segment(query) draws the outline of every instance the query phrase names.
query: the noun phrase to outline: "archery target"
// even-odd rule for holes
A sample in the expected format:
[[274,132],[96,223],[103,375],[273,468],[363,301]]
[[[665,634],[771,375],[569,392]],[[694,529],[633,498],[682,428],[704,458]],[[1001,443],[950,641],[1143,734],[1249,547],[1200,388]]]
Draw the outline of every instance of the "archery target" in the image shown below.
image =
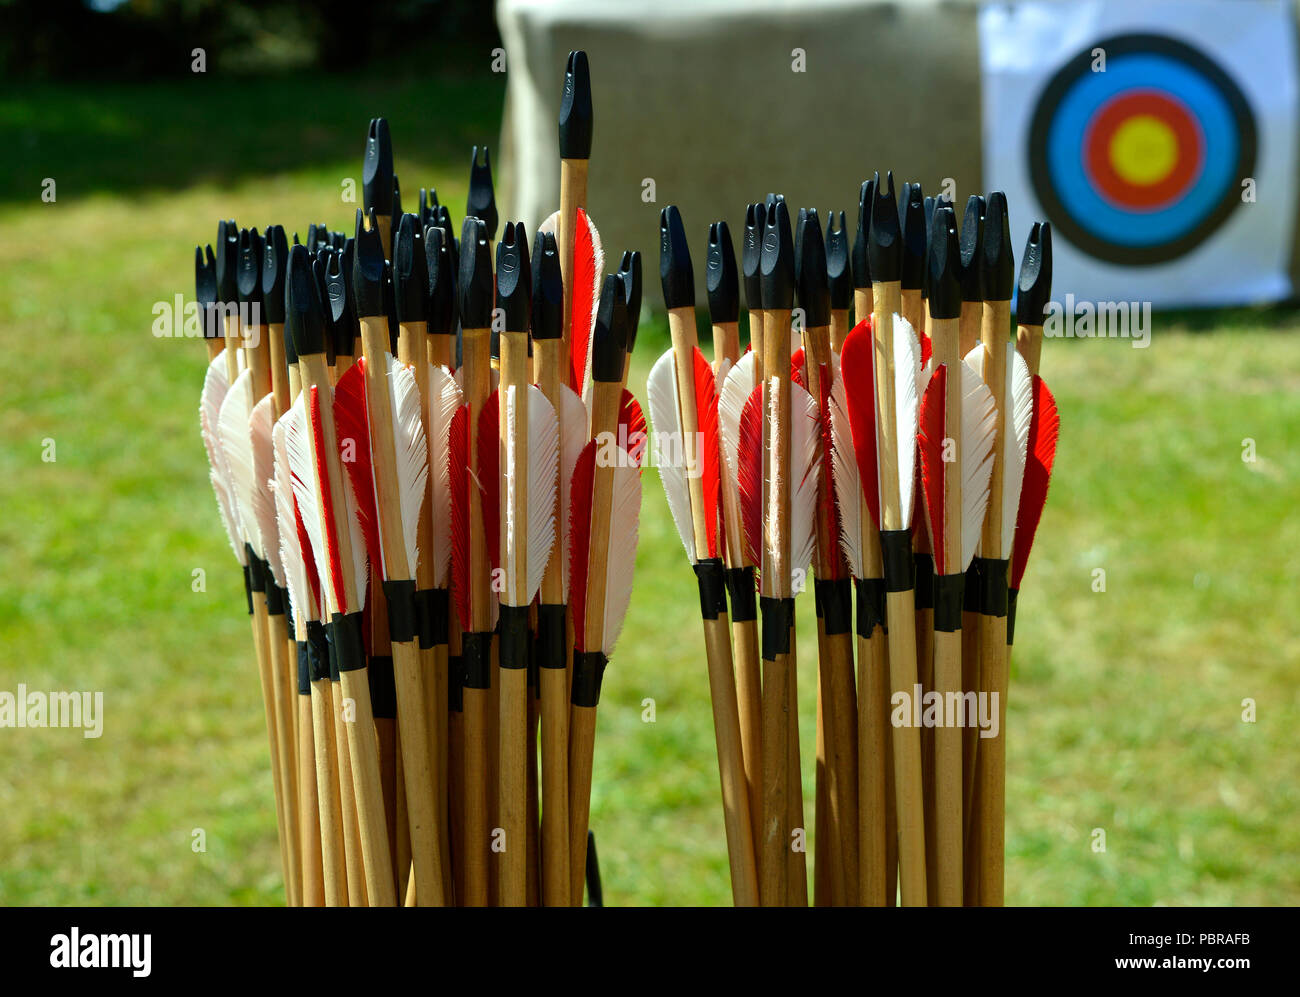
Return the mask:
[[[1027,136],[1029,172],[1036,195],[1060,234],[1094,259],[1119,264],[1159,264],[1184,256],[1213,234],[1242,202],[1242,180],[1253,175],[1257,150],[1257,128],[1250,106],[1237,84],[1213,59],[1189,44],[1158,34],[1122,34],[1097,41],[1074,56],[1050,79],[1036,102]],[[1097,69],[1096,48],[1105,52],[1104,69]]]

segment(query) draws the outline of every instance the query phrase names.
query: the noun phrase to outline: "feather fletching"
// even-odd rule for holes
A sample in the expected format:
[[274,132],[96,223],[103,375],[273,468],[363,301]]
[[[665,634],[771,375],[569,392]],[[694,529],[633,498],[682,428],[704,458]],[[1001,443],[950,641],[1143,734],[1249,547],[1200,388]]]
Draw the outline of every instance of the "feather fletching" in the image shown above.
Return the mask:
[[570,332],[570,357],[572,368],[572,386],[579,391],[585,390],[590,363],[591,345],[604,271],[604,255],[599,233],[585,210],[579,207],[575,226],[573,276],[569,284],[573,296]]
[[1033,413],[1030,426],[1024,480],[1017,517],[1010,580],[1011,589],[1019,589],[1027,563],[1028,557],[1045,504],[1059,436],[1059,417],[1054,397],[1041,377],[1033,376]]
[[[308,393],[304,391],[283,418],[285,453],[288,463],[290,482],[298,517],[308,542],[301,546],[304,558],[311,556],[318,585],[331,579],[330,564],[322,530],[322,519],[316,484],[316,466],[307,409]],[[317,599],[323,612],[327,604],[326,594],[318,588]]]
[[876,429],[874,337],[869,319],[864,319],[851,330],[843,343],[841,359],[841,375],[844,387],[844,396],[861,490],[874,525],[880,527],[880,492],[878,480]]
[[210,478],[223,527],[238,562],[245,567],[247,563],[247,554],[243,544],[237,508],[219,438],[219,413],[229,389],[223,350],[208,366],[200,401],[200,431],[210,465]]
[[428,445],[421,413],[421,400],[413,368],[401,363],[389,353],[387,372],[396,461],[398,498],[406,561],[406,580],[414,578],[418,559],[418,528],[427,488],[429,468]]
[[682,427],[679,412],[673,351],[669,348],[655,363],[647,380],[647,404],[653,429],[656,463],[671,515],[691,564],[698,561],[694,538]]
[[719,518],[721,511],[720,482],[720,450],[717,391],[713,369],[699,348],[693,349],[693,375],[698,431],[699,451],[697,458],[700,470],[704,509],[705,533],[708,550],[707,556],[715,559],[719,554]]
[[887,484],[891,489],[897,486],[901,525],[904,529],[911,525],[915,498],[917,421],[919,404],[918,375],[920,368],[920,347],[915,330],[901,315],[894,313],[894,366],[895,396],[894,431],[897,442],[898,480]]
[[580,397],[568,386],[560,385],[559,426],[559,480],[560,498],[559,507],[560,521],[557,527],[562,532],[561,559],[564,599],[568,602],[570,565],[568,554],[570,547],[570,534],[571,486],[577,462],[588,440],[588,413]]
[[389,575],[384,562],[372,461],[372,454],[365,385],[366,359],[359,357],[336,382],[332,404],[340,462],[352,486],[357,508],[357,517],[370,563],[376,565],[384,579]]
[[429,373],[429,395],[427,400],[428,450],[428,462],[432,480],[432,556],[435,588],[448,588],[451,560],[451,486],[448,462],[448,442],[451,419],[464,400],[455,379],[446,367],[431,365]]
[[832,475],[838,508],[840,533],[840,546],[853,577],[864,578],[863,543],[861,515],[862,495],[850,426],[843,378],[835,371],[830,391],[829,410],[832,443],[830,450]]
[[953,568],[954,572],[968,569],[978,547],[988,504],[990,480],[993,461],[993,446],[996,427],[996,414],[992,393],[969,364],[963,361],[959,364],[962,380],[962,407],[961,422],[962,444],[962,502],[961,565]]
[[231,387],[222,405],[219,417],[219,434],[242,532],[242,538],[259,558],[263,556],[263,547],[256,510],[256,493],[265,486],[257,483],[253,457],[250,427],[250,419],[253,406],[251,372],[245,369]]
[[272,432],[275,420],[273,411],[274,397],[267,393],[253,408],[250,417],[250,432],[256,487],[254,494],[254,511],[258,518],[259,531],[264,543],[264,555],[275,583],[281,589],[285,588],[285,574],[281,562],[275,499],[270,487],[274,477],[274,455]]

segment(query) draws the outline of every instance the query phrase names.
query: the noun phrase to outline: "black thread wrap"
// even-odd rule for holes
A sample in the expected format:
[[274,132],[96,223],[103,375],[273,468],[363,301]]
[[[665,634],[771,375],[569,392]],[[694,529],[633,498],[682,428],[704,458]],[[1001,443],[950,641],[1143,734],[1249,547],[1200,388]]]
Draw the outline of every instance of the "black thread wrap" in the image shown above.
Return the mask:
[[976,558],[980,562],[979,610],[983,615],[997,617],[1008,615],[1008,575],[1009,561],[1004,559]]
[[251,545],[246,543],[246,549],[251,589],[254,592],[265,592],[267,564],[254,553]]
[[851,632],[853,623],[852,613],[851,582],[847,577],[842,579],[816,579],[814,585],[816,595],[820,605],[826,635],[837,635]]
[[310,645],[305,641],[299,641],[296,646],[297,652],[298,686],[299,695],[304,696],[310,695],[311,667],[310,656]]
[[464,688],[487,690],[491,687],[491,645],[493,631],[466,633],[462,637],[462,653],[464,681]]
[[330,681],[335,682],[340,681],[340,671],[338,665],[337,648],[334,635],[334,624],[332,621],[325,625],[327,648],[326,659],[328,663]]
[[372,714],[377,719],[396,719],[396,694],[393,657],[385,655],[372,657],[369,662],[368,680],[372,704]]
[[429,589],[417,589],[414,595],[414,603],[416,618],[416,632],[419,649],[426,650],[430,649],[438,643],[436,636],[436,614],[437,590]]
[[561,669],[566,667],[565,645],[566,641],[566,607],[562,604],[540,604],[538,608],[537,621],[537,663],[540,668]]
[[763,660],[774,662],[779,655],[790,653],[790,631],[794,616],[794,598],[760,597],[759,601],[762,620],[761,625],[761,655]]
[[603,674],[608,662],[607,658],[603,652],[583,652],[575,650],[573,657],[573,672],[571,701],[574,706],[593,708],[598,705]]
[[306,625],[308,658],[311,681],[328,681],[331,676],[330,662],[332,645],[327,633],[326,625],[319,621],[308,621]]
[[245,564],[242,569],[246,597],[247,611],[249,615],[253,614],[251,575],[249,566]]
[[917,553],[913,555],[915,578],[915,610],[922,610],[934,609],[935,601],[935,577],[933,556],[928,553]]
[[498,654],[500,667],[504,669],[519,669],[526,668],[528,664],[529,628],[529,606],[512,606],[502,604],[499,613],[499,627],[500,641]]
[[965,573],[965,592],[962,612],[976,614],[980,613],[979,595],[982,570],[981,565],[981,558],[975,556]]
[[692,566],[697,578],[701,612],[704,620],[715,620],[727,613],[726,577],[723,561],[717,558],[701,559]]
[[887,634],[885,587],[883,579],[879,578],[854,579],[856,591],[856,632],[859,637],[870,638],[878,625]]
[[339,674],[365,668],[366,660],[365,647],[363,635],[363,613],[359,611],[345,614],[334,613],[331,625],[333,629],[333,645]]
[[415,602],[416,587],[414,580],[400,580],[392,581],[384,580],[382,586],[388,605],[389,636],[393,643],[407,643],[415,640],[418,632],[417,613]]
[[[296,629],[294,614],[290,613],[286,613],[286,621],[287,633],[290,639],[297,641],[299,638]],[[286,588],[281,590],[282,601],[287,608],[290,604],[289,596]]]
[[955,632],[961,629],[962,621],[962,609],[965,592],[965,576],[961,574],[937,575],[934,580],[934,629],[938,632]]
[[879,532],[884,568],[885,592],[899,592],[914,589],[915,564],[912,553],[912,535],[910,529],[882,531]]
[[754,567],[740,567],[726,570],[726,583],[731,601],[731,621],[736,622],[745,622],[757,620],[757,603]]
[[1010,646],[1014,643],[1014,634],[1016,613],[1019,591],[1018,589],[1009,589],[1008,594],[1007,629],[1007,645]]
[[273,578],[269,578],[265,588],[268,615],[277,616],[285,614],[285,603],[283,599],[283,590],[274,582]]
[[464,668],[464,660],[462,655],[448,655],[448,703],[450,711],[459,713],[463,711]]

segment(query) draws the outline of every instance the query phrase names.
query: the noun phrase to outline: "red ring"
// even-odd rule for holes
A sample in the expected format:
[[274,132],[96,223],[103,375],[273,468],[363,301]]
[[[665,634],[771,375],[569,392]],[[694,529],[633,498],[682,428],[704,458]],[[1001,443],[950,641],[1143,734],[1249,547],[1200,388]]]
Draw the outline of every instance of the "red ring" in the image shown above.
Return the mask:
[[[1205,144],[1199,123],[1184,104],[1166,93],[1153,90],[1133,90],[1114,97],[1096,112],[1086,128],[1083,145],[1085,169],[1099,193],[1117,207],[1140,212],[1150,212],[1162,209],[1175,201],[1191,187],[1203,169]],[[1110,158],[1110,143],[1115,133],[1124,122],[1139,114],[1152,116],[1169,126],[1176,138],[1179,150],[1170,173],[1151,185],[1135,184],[1117,174]]]

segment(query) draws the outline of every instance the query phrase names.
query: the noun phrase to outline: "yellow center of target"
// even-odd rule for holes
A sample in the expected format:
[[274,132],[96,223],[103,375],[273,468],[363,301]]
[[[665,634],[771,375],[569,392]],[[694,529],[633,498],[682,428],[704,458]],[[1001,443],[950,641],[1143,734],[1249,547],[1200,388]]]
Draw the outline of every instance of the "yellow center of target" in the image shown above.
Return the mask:
[[1111,138],[1109,156],[1117,174],[1129,183],[1140,186],[1154,185],[1165,178],[1174,170],[1179,152],[1178,140],[1173,128],[1153,115],[1139,114],[1130,118],[1118,127]]

